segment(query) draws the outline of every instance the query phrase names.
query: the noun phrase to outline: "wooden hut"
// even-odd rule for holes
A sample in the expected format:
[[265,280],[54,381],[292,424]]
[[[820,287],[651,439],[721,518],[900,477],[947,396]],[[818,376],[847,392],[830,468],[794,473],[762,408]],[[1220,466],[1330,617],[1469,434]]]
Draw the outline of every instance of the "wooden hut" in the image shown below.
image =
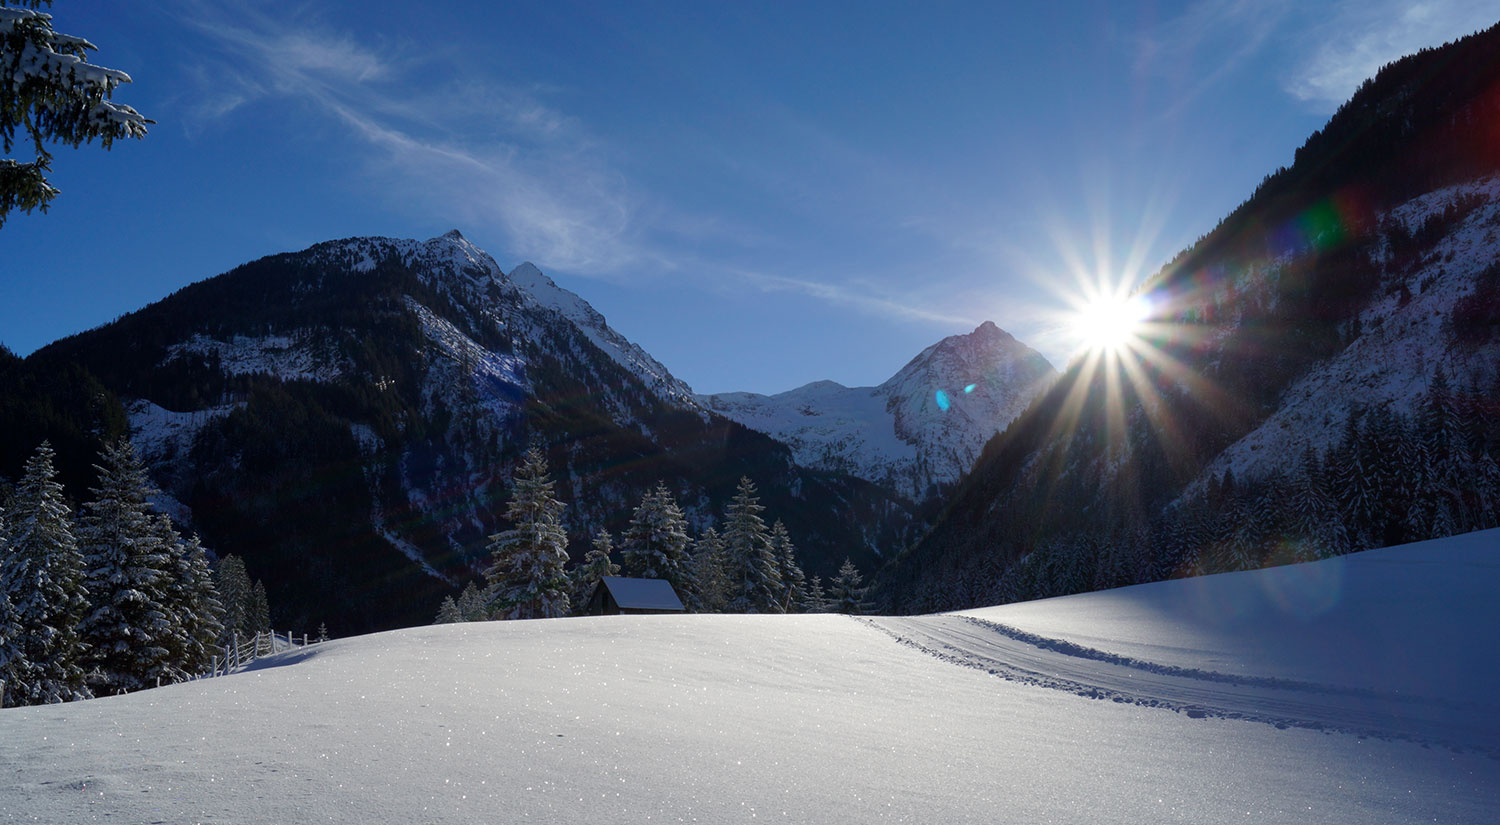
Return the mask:
[[652,579],[617,577],[603,577],[592,593],[585,612],[590,615],[668,614],[686,612],[683,603],[669,582],[659,579]]

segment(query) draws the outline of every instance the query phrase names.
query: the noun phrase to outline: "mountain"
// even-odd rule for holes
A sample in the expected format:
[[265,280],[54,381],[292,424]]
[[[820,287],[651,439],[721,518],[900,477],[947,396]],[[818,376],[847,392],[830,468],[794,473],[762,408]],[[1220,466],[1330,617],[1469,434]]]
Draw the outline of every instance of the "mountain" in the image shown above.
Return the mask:
[[969,470],[985,442],[1008,424],[1057,373],[1040,355],[988,321],[966,335],[949,336],[924,350],[891,378],[877,387],[847,387],[832,381],[820,381],[771,396],[742,392],[698,396],[705,407],[789,445],[800,466],[849,474],[874,482],[916,503],[935,496]]
[[1294,163],[1268,176],[1249,199],[1143,285],[1137,294],[1154,310],[1136,345],[1117,366],[1081,357],[985,448],[933,530],[880,574],[877,598],[890,609],[924,611],[1056,595],[1178,576],[1303,560],[1491,527],[1500,519],[1500,181],[1500,25],[1455,42],[1400,59],[1371,79],[1295,153]]
[[160,505],[220,554],[237,553],[269,589],[277,626],[315,627],[324,620],[336,634],[429,622],[442,596],[474,579],[485,564],[487,536],[501,529],[511,469],[529,444],[546,450],[576,555],[599,529],[621,530],[641,496],[660,480],[674,493],[697,531],[718,518],[742,475],[758,483],[768,519],[784,519],[809,573],[831,577],[846,555],[867,571],[912,539],[917,527],[909,505],[876,485],[847,475],[798,467],[786,446],[703,408],[683,382],[615,330],[587,303],[526,263],[508,273],[456,231],[426,241],[355,237],[261,259],[191,286],[101,328],[53,343],[23,362],[34,375],[87,373],[124,406],[131,435],[165,493]]

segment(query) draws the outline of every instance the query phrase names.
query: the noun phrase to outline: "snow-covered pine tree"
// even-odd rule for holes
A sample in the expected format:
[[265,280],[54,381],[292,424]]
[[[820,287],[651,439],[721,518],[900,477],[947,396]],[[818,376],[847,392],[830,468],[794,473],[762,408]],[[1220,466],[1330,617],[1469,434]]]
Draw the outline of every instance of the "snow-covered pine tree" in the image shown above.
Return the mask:
[[829,607],[827,598],[820,576],[814,575],[809,581],[807,587],[808,598],[805,612],[812,613],[822,613],[827,612]]
[[622,539],[621,570],[625,576],[664,579],[670,583],[689,610],[698,609],[697,590],[689,563],[687,524],[684,514],[665,485],[659,482],[654,489],[643,496]]
[[729,565],[726,548],[714,527],[708,527],[696,542],[692,558],[694,577],[698,586],[701,609],[705,612],[723,612],[730,599],[730,588],[727,573]]
[[223,606],[219,600],[206,552],[196,534],[182,540],[165,515],[158,515],[158,520],[164,535],[173,539],[174,576],[170,590],[173,610],[180,625],[180,635],[184,645],[179,657],[179,664],[188,674],[200,674],[208,671],[217,652],[217,641],[223,634]]
[[862,586],[862,577],[852,561],[846,558],[841,566],[838,574],[829,587],[829,598],[834,612],[853,615],[863,614],[867,608],[864,600],[866,588]]
[[1476,523],[1472,525],[1474,529],[1489,529],[1500,525],[1500,462],[1487,452],[1480,452],[1476,461],[1472,488],[1475,500]]
[[565,506],[555,498],[554,483],[548,478],[546,460],[540,448],[531,448],[516,471],[506,515],[514,527],[492,536],[488,548],[492,555],[492,563],[485,573],[498,617],[505,619],[549,618],[567,615],[569,607],[569,580],[565,571],[567,536],[560,520]]
[[266,633],[272,630],[268,597],[267,592],[262,580],[256,579],[252,587],[251,594],[249,617],[250,628],[252,633]]
[[1338,504],[1352,550],[1364,550],[1376,545],[1370,527],[1375,520],[1375,510],[1379,505],[1375,493],[1373,468],[1367,467],[1368,451],[1363,448],[1360,423],[1363,413],[1357,410],[1346,419],[1343,437],[1330,455],[1332,491]]
[[1466,465],[1467,451],[1463,448],[1467,440],[1460,414],[1444,371],[1439,367],[1430,382],[1419,412],[1416,427],[1421,449],[1427,460],[1424,476],[1414,498],[1413,511],[1422,513],[1417,538],[1438,538],[1464,531],[1462,526],[1473,520],[1465,517],[1464,494],[1470,474]]
[[766,526],[760,514],[765,508],[759,504],[755,486],[748,477],[741,477],[735,497],[726,509],[723,539],[730,561],[729,578],[732,595],[728,607],[731,612],[762,613],[780,613],[783,588],[780,578],[778,561],[773,551]]
[[94,692],[100,695],[123,693],[179,680],[185,674],[172,658],[176,623],[168,593],[174,569],[168,548],[153,525],[148,500],[153,491],[141,463],[129,441],[124,438],[105,446],[99,471],[99,486],[93,490],[94,499],[83,506],[79,522],[79,543],[85,557],[86,581],[91,610],[79,629],[89,649],[84,660]]
[[9,597],[20,632],[13,641],[25,666],[6,680],[8,701],[15,706],[61,702],[92,697],[84,677],[86,646],[77,629],[89,608],[89,594],[84,573],[84,558],[80,553],[61,485],[55,480],[54,451],[45,440],[27,462],[20,482],[12,495],[5,536],[6,549],[0,559],[0,590]]
[[456,603],[462,621],[485,621],[492,618],[489,599],[484,590],[470,582],[461,593]]
[[445,595],[441,603],[433,624],[455,623],[464,622],[463,618],[459,611],[456,603],[451,595]]
[[0,140],[6,153],[13,149],[15,126],[23,126],[36,159],[29,163],[0,158],[0,226],[12,209],[45,209],[59,191],[46,180],[52,157],[46,145],[54,142],[74,146],[97,139],[107,149],[116,138],[142,138],[150,121],[129,106],[108,100],[117,86],[131,81],[127,73],[87,63],[88,52],[97,48],[83,38],[57,33],[52,27],[52,16],[34,9],[51,0],[29,0],[30,8],[0,7]]
[[[21,654],[19,647],[19,640],[22,630],[8,595],[0,589],[0,708],[13,706],[9,693],[10,685],[28,684],[34,681],[29,663]],[[4,548],[0,545],[0,553],[4,553]]]
[[1310,445],[1304,450],[1299,468],[1291,478],[1288,502],[1289,529],[1295,540],[1300,542],[1299,556],[1303,560],[1317,560],[1348,552],[1348,543],[1335,501],[1328,492],[1319,459]]
[[[31,681],[28,662],[24,659],[18,646],[21,630],[13,605],[4,589],[0,587],[0,708],[9,707],[6,685]],[[4,510],[0,509],[0,571],[4,570],[7,546]]]
[[328,630],[325,623],[320,623],[316,640],[318,643],[329,641],[329,637]]
[[809,612],[809,599],[805,575],[796,559],[796,549],[782,521],[778,519],[773,524],[771,532],[771,544],[778,561],[778,569],[782,583],[782,613]]
[[232,553],[220,559],[215,576],[216,586],[223,609],[223,641],[227,642],[233,636],[245,637],[253,634],[251,614],[253,587],[242,558]]
[[611,560],[613,549],[612,536],[607,530],[601,529],[596,536],[581,565],[574,569],[572,576],[573,587],[572,599],[575,612],[580,612],[584,610],[600,580],[605,577],[619,575],[620,567]]

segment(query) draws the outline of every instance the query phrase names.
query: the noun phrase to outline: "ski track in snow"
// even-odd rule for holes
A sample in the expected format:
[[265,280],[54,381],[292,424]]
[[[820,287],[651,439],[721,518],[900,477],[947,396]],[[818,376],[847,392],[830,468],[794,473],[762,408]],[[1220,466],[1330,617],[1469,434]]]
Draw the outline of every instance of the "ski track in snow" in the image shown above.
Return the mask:
[[1170,710],[1195,718],[1222,718],[1264,723],[1283,729],[1292,727],[1448,747],[1457,752],[1478,752],[1500,761],[1500,722],[1470,703],[1277,678],[1239,675],[1165,665],[1105,652],[969,616],[935,615],[915,617],[873,617],[860,620],[900,643],[954,665],[981,670],[1005,680],[1063,691],[1089,698]]

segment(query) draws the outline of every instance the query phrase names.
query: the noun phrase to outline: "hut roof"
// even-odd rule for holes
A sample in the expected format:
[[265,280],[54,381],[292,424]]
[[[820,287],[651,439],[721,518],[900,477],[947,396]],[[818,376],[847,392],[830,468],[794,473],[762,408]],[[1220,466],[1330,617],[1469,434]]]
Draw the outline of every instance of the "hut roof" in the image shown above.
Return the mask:
[[685,611],[684,605],[668,581],[659,579],[652,579],[617,577],[602,577],[601,584],[606,587],[618,606],[623,609],[635,609]]

